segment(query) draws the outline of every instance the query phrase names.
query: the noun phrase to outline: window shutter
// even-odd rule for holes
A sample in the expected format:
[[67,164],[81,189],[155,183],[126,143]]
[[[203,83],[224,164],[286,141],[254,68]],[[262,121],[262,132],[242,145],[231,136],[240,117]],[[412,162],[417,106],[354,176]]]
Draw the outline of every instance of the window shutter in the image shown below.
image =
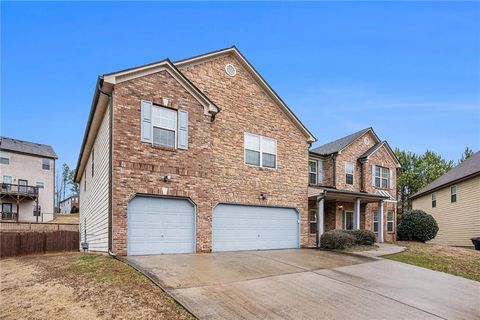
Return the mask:
[[146,142],[152,142],[152,127],[151,123],[152,123],[151,119],[152,109],[152,103],[148,101],[142,100],[141,103],[141,141]]
[[318,184],[322,184],[323,182],[323,162],[322,160],[318,160],[317,163],[317,182]]
[[393,175],[393,171],[390,167],[389,171],[390,175],[390,189],[393,189],[394,187]]
[[181,149],[188,149],[188,112],[183,110],[179,110],[178,113],[178,148]]
[[372,175],[371,173],[372,179],[372,185],[375,186],[375,176],[376,166],[374,165],[372,165]]

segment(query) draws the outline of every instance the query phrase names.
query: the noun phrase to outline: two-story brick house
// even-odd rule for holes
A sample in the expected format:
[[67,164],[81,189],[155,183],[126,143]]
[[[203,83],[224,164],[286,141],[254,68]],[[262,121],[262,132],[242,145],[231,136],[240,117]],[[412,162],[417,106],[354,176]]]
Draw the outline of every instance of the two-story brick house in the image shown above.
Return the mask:
[[80,221],[82,241],[88,241],[91,250],[104,251],[110,250],[119,255],[286,248],[314,245],[308,238],[309,223],[307,209],[308,147],[316,140],[266,82],[236,48],[234,47],[172,63],[168,60],[105,75],[99,78],[85,135],[79,158],[75,180],[80,183]]
[[52,147],[48,145],[25,141],[4,137],[0,137],[0,173],[2,180],[0,190],[0,205],[1,211],[0,220],[7,221],[34,222],[46,222],[54,219],[55,162],[57,156]]
[[394,241],[396,237],[396,170],[400,165],[394,153],[387,142],[379,139],[371,127],[310,150],[309,167],[309,195],[310,237],[318,242],[318,236],[327,231],[335,229],[366,229],[374,231],[377,235],[378,241]]
[[[78,162],[75,181],[80,183],[80,218],[81,240],[88,242],[91,250],[128,255],[292,248],[316,246],[316,237],[310,233],[311,223],[309,216],[309,156],[309,148],[316,139],[238,50],[234,47],[175,62],[167,60],[104,75],[99,77]],[[376,200],[385,199],[379,195]]]

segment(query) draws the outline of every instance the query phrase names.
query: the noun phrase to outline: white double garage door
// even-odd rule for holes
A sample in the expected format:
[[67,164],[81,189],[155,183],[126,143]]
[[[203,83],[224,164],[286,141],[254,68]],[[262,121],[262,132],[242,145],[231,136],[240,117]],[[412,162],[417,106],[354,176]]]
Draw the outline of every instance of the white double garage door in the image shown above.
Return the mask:
[[[292,208],[244,205],[232,204],[218,204],[213,210],[212,233],[213,252],[244,250],[257,250],[295,248],[299,248],[299,217],[297,211]],[[195,224],[196,208],[189,200],[183,199],[138,196],[131,200],[128,206],[128,255],[164,254],[173,253],[195,253],[196,228]]]

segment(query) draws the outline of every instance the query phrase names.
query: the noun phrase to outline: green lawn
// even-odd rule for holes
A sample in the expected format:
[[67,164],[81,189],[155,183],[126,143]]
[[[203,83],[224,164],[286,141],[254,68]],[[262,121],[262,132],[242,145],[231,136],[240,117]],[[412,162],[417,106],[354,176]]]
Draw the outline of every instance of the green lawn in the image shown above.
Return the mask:
[[476,251],[471,249],[421,243],[417,242],[398,242],[397,244],[407,248],[404,252],[388,256],[384,256],[384,258],[414,265],[459,276],[476,281],[480,281],[480,251]]

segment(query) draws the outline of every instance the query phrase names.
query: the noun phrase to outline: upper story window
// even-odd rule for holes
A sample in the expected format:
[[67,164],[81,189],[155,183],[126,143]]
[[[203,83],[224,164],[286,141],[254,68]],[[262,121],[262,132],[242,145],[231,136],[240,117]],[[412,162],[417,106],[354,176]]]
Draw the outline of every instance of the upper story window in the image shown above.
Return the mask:
[[0,152],[0,164],[4,164],[8,165],[10,161],[10,159],[8,155],[6,153]]
[[354,177],[354,164],[349,162],[346,162],[345,165],[345,172],[346,184],[353,185]]
[[42,159],[42,169],[45,170],[50,170],[50,159]]
[[269,168],[276,168],[276,164],[277,152],[276,148],[277,146],[277,140],[249,133],[244,134],[245,163],[251,165]]
[[152,110],[153,144],[166,147],[175,148],[176,146],[177,124],[177,114],[176,110],[171,109],[163,107],[154,106]]
[[39,188],[44,188],[44,182],[36,182],[36,187]]
[[432,193],[431,198],[432,204],[431,204],[433,209],[434,208],[436,207],[436,200],[437,202],[436,197],[436,193]]
[[457,189],[455,184],[453,187],[452,185],[450,189],[451,193],[451,203],[453,203],[457,202]]
[[318,182],[318,161],[316,160],[309,160],[309,184],[317,184]]
[[141,101],[141,141],[151,143],[160,146],[169,148],[188,149],[188,112],[184,110],[177,110],[161,106],[154,105],[148,101]]
[[378,188],[381,188],[386,189],[389,187],[390,179],[390,172],[389,168],[382,167],[378,166],[374,166],[374,186]]

